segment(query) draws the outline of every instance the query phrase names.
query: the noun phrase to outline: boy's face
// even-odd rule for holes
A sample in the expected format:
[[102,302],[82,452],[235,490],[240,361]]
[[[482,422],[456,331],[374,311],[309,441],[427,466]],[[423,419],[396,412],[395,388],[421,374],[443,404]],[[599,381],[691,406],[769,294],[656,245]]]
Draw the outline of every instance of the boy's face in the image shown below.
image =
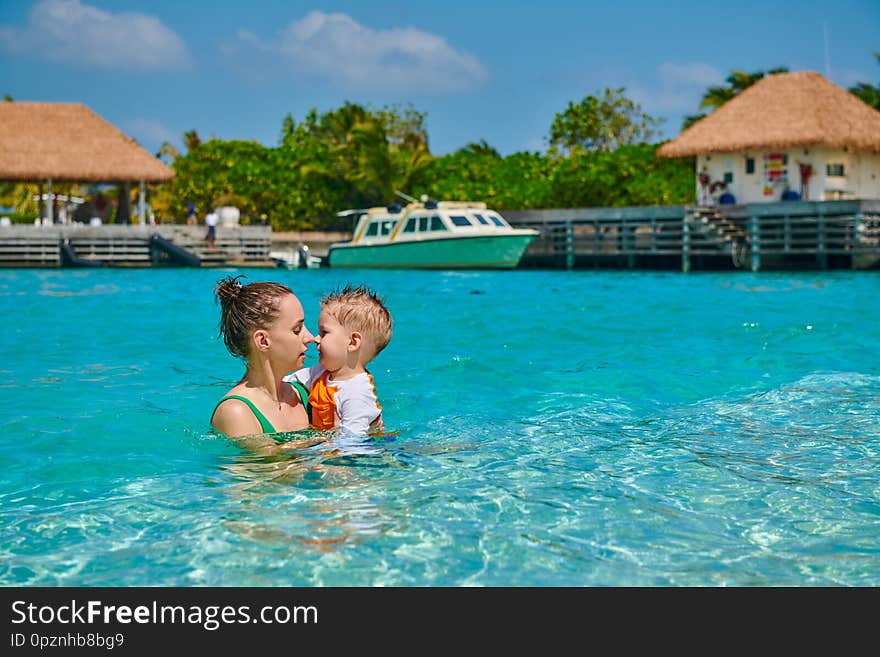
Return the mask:
[[319,363],[331,372],[337,371],[347,363],[348,349],[351,339],[351,334],[328,310],[321,310],[318,323],[319,333],[316,339],[320,356]]

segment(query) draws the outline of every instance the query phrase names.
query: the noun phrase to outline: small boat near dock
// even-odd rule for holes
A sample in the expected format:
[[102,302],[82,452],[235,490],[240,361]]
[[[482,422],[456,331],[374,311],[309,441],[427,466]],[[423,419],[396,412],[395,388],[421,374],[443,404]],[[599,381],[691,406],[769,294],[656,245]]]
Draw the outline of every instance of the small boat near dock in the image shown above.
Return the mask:
[[294,249],[278,250],[269,251],[269,258],[274,261],[277,267],[285,269],[319,268],[322,261],[320,257],[311,255],[308,245],[301,244],[298,248]]
[[339,216],[358,215],[351,241],[331,244],[327,257],[329,267],[451,269],[511,269],[517,267],[525,250],[539,234],[537,230],[525,228],[513,228],[499,212],[489,209],[484,202],[423,200],[410,202],[407,206],[393,205],[340,212]]

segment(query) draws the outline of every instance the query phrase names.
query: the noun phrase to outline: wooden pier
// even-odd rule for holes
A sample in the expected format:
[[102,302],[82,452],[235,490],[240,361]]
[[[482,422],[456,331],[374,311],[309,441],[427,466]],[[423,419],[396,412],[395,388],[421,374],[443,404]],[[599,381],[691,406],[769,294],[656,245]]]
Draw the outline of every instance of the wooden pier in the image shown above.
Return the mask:
[[[857,201],[791,202],[726,206],[674,206],[505,211],[504,215],[513,226],[536,228],[541,234],[522,256],[521,268],[599,268],[691,270],[880,269],[880,201]],[[215,248],[206,247],[204,226],[170,225],[91,225],[0,225],[0,267],[108,266],[113,267],[189,266],[211,267],[228,266],[274,267],[272,228],[250,226],[218,227]],[[296,234],[298,240],[319,246],[324,243],[315,235]]]
[[508,211],[503,213],[512,226],[538,229],[542,233],[523,255],[520,267],[557,268],[610,268],[704,270],[744,269],[752,271],[790,269],[880,269],[880,201],[850,201],[794,202],[722,206],[674,206]]
[[217,267],[228,266],[275,267],[275,263],[269,256],[272,232],[270,227],[237,226],[233,227],[218,227],[215,245],[211,248],[205,242],[205,228],[201,226],[169,225],[104,225],[96,226],[73,224],[69,225],[22,225],[0,226],[0,267],[74,267],[97,266],[120,267],[183,266]]

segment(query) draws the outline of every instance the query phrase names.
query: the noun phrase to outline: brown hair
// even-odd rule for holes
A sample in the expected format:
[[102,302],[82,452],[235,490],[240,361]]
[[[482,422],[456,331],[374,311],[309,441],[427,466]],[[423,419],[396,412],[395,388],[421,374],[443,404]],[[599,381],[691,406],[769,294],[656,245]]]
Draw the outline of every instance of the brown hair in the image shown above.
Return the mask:
[[379,354],[389,343],[392,335],[393,321],[390,313],[377,293],[364,285],[354,286],[350,284],[340,290],[329,293],[321,300],[320,307],[334,316],[338,322],[347,328],[358,331],[368,338],[374,349],[373,357]]
[[279,301],[289,294],[293,294],[292,290],[283,284],[272,282],[255,282],[243,285],[239,280],[247,277],[240,275],[234,277],[230,276],[220,280],[214,288],[215,302],[221,304],[221,315],[218,334],[223,337],[226,347],[232,355],[246,358],[251,336],[255,330],[266,327],[279,317]]

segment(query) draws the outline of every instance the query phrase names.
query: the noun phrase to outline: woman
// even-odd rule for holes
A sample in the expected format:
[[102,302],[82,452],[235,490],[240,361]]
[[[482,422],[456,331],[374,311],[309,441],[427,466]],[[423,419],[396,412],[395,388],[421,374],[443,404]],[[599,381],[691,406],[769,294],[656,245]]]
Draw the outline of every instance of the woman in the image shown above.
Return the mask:
[[307,346],[316,340],[304,325],[304,313],[301,303],[287,286],[272,282],[258,282],[242,285],[238,276],[221,279],[215,287],[215,300],[221,304],[220,332],[230,353],[246,360],[246,370],[241,381],[228,392],[215,408],[210,422],[216,430],[234,438],[251,435],[293,431],[308,428],[309,422],[304,396],[290,384],[281,380],[286,374],[303,367]]

